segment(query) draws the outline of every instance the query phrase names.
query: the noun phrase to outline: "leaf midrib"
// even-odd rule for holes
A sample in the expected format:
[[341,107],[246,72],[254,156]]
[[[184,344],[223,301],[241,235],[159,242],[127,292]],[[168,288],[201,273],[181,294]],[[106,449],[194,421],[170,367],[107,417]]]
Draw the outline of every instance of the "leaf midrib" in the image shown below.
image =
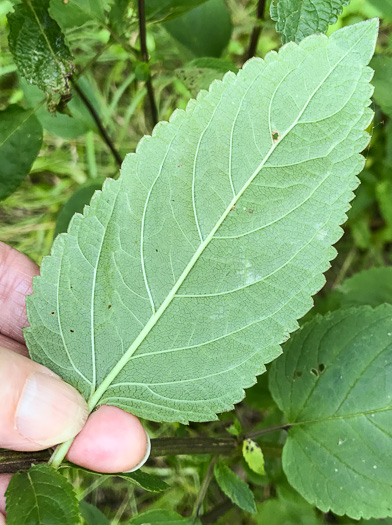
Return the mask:
[[171,303],[177,292],[212,239],[232,209],[262,169],[273,153],[286,137],[295,127],[306,110],[313,98],[328,78],[337,67],[351,52],[357,46],[357,40],[335,64],[315,88],[304,105],[298,116],[277,143],[273,143],[264,158],[238,193],[233,198],[220,218],[205,240],[201,243],[193,256],[177,281],[157,311],[149,320],[136,338],[118,362],[108,374],[88,401],[88,407],[90,412],[94,409],[109,386],[121,371],[150,332]]

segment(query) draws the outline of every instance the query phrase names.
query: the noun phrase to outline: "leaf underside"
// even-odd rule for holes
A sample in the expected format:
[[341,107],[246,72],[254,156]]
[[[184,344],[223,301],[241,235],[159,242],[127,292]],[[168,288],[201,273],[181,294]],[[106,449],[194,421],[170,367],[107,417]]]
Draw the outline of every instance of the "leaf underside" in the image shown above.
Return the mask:
[[142,139],[135,154],[126,156],[119,181],[107,180],[102,191],[96,193],[83,215],[75,214],[68,231],[57,238],[27,301],[30,326],[25,333],[31,357],[52,369],[82,392],[92,409],[97,404],[115,405],[149,420],[186,422],[216,419],[216,413],[231,409],[269,362],[281,354],[280,345],[298,325],[296,321],[312,307],[311,296],[324,285],[323,275],[336,253],[332,246],[343,234],[339,225],[343,223],[365,159],[359,154],[370,140],[364,130],[372,119],[370,104],[372,70],[366,66],[373,53],[377,31],[376,19],[337,31],[329,40],[320,34],[267,55],[265,61],[252,58],[238,74],[230,73],[189,103],[186,111],[176,111],[168,123],[157,124],[152,136]]
[[302,496],[325,512],[331,511],[339,515],[346,514],[355,519],[384,518],[392,515],[392,460],[390,452],[392,441],[392,305],[383,305],[373,309],[367,306],[338,311],[323,317],[318,316],[299,331],[285,346],[283,356],[275,362],[270,371],[270,386],[271,392],[280,409],[284,412],[288,423],[292,424],[283,452],[283,467],[289,482]]
[[274,0],[271,2],[270,13],[271,17],[276,23],[276,31],[282,35],[282,42],[285,43],[292,41],[299,42],[306,37],[315,33],[325,33],[329,25],[334,24],[341,13],[344,6],[349,4],[350,0]]

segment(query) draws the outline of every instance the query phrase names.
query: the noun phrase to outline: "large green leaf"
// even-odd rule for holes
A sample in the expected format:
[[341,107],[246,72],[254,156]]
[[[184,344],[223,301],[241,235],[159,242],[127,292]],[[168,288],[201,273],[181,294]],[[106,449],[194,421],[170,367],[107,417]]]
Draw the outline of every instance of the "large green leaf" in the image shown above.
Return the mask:
[[0,200],[5,198],[11,194],[19,185],[30,170],[32,165],[40,150],[42,143],[43,130],[34,113],[34,110],[25,110],[16,105],[10,105],[4,111],[0,111],[0,192]]
[[286,43],[290,41],[300,42],[304,38],[315,33],[325,33],[329,25],[334,24],[341,13],[344,6],[349,4],[350,0],[272,0],[270,8],[270,13],[271,17],[276,23],[276,31],[282,34],[282,42]]
[[47,465],[36,465],[31,467],[29,471],[16,473],[12,478],[6,493],[7,525],[79,525],[80,517],[76,495],[71,484],[55,469]]
[[99,404],[115,405],[147,419],[184,422],[216,419],[216,413],[229,409],[244,396],[243,388],[254,384],[256,375],[265,371],[264,364],[280,355],[280,345],[298,325],[296,320],[312,307],[311,296],[324,285],[323,273],[337,252],[330,246],[343,234],[339,226],[344,220],[365,159],[359,153],[370,140],[365,130],[373,116],[369,105],[371,71],[366,65],[374,50],[378,24],[375,20],[353,25],[333,34],[331,38],[315,36],[266,56],[266,60],[252,59],[238,75],[228,72],[223,81],[213,83],[209,92],[204,92],[183,111],[176,111],[170,122],[157,125],[152,136],[141,140],[136,153],[126,157],[119,180],[107,180],[101,192],[97,192],[83,215],[75,215],[67,233],[58,236],[34,283],[34,294],[28,298],[28,316],[31,327],[24,331],[32,358],[48,366],[80,390],[89,402],[90,409]]
[[196,8],[183,15],[175,20],[165,23],[164,26],[171,35],[179,42],[191,51],[195,56],[202,57],[220,57],[223,51],[229,43],[232,31],[232,25],[229,11],[224,0],[209,0]]
[[20,72],[30,84],[36,84],[41,90],[50,94],[58,94],[63,95],[69,93],[68,78],[73,70],[72,56],[65,42],[64,37],[58,24],[48,14],[49,0],[43,0],[39,2],[32,0],[26,0],[25,3],[16,5],[13,13],[8,14],[8,19],[10,30],[8,39],[11,52]]
[[339,515],[346,514],[354,519],[392,516],[392,458],[390,453],[392,442],[392,305],[383,305],[373,310],[369,307],[337,311],[324,317],[318,316],[299,331],[285,346],[283,356],[275,362],[270,371],[270,387],[277,404],[284,413],[288,423],[292,425],[283,452],[283,468],[291,485],[307,500],[325,512],[330,510]]

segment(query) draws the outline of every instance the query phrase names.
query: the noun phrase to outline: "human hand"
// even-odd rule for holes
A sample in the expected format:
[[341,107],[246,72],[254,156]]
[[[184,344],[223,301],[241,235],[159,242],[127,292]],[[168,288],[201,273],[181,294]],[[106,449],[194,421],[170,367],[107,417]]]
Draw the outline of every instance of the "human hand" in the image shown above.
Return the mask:
[[[149,455],[149,440],[139,420],[134,416],[114,407],[102,406],[87,419],[87,406],[85,401],[77,391],[48,369],[30,360],[21,329],[28,325],[25,307],[25,296],[32,293],[32,278],[39,273],[39,268],[29,258],[0,242],[0,400],[0,447],[20,451],[35,451],[45,449],[77,436],[67,455],[68,460],[86,468],[99,472],[113,473],[133,470],[141,466]],[[4,493],[11,478],[10,474],[1,474],[0,479],[0,525],[4,525],[5,500]]]

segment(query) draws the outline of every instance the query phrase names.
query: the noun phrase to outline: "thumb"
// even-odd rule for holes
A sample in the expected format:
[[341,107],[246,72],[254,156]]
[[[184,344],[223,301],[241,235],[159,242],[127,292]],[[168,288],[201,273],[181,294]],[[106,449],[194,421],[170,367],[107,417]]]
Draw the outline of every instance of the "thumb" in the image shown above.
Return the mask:
[[28,451],[41,450],[65,441],[76,436],[85,424],[88,414],[86,402],[75,389],[63,381],[55,374],[45,367],[34,362],[25,357],[0,347],[0,397],[2,401],[0,405],[0,447],[13,450]]

